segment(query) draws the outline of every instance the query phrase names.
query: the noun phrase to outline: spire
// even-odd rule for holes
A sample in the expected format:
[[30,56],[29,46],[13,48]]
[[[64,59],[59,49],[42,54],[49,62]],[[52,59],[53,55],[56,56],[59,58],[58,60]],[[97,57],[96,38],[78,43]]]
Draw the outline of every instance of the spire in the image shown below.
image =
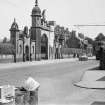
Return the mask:
[[18,24],[16,23],[16,19],[14,17],[14,20],[11,26],[11,30],[12,29],[18,30]]
[[14,17],[14,22],[16,22],[16,19]]
[[35,1],[35,6],[38,6],[38,0]]

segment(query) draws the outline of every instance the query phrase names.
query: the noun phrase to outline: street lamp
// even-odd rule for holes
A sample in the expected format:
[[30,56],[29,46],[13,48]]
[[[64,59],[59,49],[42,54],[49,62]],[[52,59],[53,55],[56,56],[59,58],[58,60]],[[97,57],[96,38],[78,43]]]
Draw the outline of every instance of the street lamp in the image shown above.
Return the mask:
[[24,40],[25,34],[23,32],[23,39],[22,37],[23,41],[23,62],[25,62],[25,54],[24,50],[25,38]]
[[60,58],[63,58],[62,54],[62,50],[64,43],[64,34],[61,34],[59,39],[60,51],[60,56],[61,54]]

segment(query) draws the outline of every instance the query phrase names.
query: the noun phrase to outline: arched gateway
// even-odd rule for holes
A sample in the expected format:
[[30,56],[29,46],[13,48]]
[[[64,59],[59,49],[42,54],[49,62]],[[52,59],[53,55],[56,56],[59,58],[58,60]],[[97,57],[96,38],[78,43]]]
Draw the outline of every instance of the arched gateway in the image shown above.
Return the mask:
[[[25,32],[24,30],[20,30],[16,21],[14,19],[14,21],[10,29],[10,35],[11,33],[10,37],[12,45],[13,44],[16,51],[18,50],[18,46],[16,45],[21,45],[22,47],[21,46],[22,50],[22,53],[20,54],[16,52],[15,57],[17,62],[18,61],[23,61],[21,60],[26,61],[33,60],[50,59],[53,59],[55,54],[53,53],[55,52],[51,50],[55,48],[53,42],[54,44],[54,32],[55,22],[53,21],[47,21],[45,14],[45,10],[43,10],[43,13],[41,10],[38,5],[38,0],[36,0],[35,5],[32,10],[31,16],[32,20],[32,23],[30,29],[27,29],[29,28],[25,26]],[[25,60],[24,59],[25,57]]]
[[29,61],[30,59],[29,47],[28,44],[25,48],[25,54],[26,56],[25,57],[26,61]]
[[48,39],[46,34],[42,34],[44,35],[41,37],[41,58],[44,59],[48,59]]

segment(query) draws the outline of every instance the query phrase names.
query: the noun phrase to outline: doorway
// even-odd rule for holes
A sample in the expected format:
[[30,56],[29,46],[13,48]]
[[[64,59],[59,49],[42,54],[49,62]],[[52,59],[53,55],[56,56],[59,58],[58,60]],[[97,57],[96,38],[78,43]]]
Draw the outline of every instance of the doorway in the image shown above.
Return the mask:
[[44,59],[48,59],[48,39],[46,34],[42,34],[44,35],[41,37],[41,58]]
[[26,61],[29,61],[30,60],[29,53],[29,47],[28,44],[25,48],[25,52],[26,56],[24,57],[26,57]]

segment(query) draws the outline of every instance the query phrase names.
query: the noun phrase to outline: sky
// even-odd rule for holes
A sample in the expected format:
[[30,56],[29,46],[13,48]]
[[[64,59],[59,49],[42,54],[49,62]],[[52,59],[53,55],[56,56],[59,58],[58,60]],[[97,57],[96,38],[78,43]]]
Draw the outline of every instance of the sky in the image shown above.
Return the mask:
[[[47,20],[52,20],[56,21],[56,24],[69,28],[70,32],[72,30],[76,30],[77,32],[81,32],[85,34],[85,36],[92,37],[90,38],[94,38],[98,35],[97,34],[101,32],[105,34],[105,26],[103,27],[78,27],[74,27],[74,25],[83,24],[105,24],[105,0],[38,0],[39,6],[42,9],[40,10],[46,9],[46,16]],[[31,11],[35,4],[35,0],[0,0],[0,39],[2,39],[4,37],[10,38],[10,34],[9,30],[14,19],[15,18],[16,18],[16,22],[18,23],[20,31],[21,30],[25,27],[23,26],[28,26],[30,29],[31,23]]]

